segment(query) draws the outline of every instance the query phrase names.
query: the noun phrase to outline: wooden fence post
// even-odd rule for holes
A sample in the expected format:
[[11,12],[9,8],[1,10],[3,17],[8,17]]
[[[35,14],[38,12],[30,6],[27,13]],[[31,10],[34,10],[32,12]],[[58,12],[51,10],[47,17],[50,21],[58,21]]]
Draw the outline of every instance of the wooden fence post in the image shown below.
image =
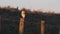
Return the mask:
[[45,22],[44,20],[41,20],[41,34],[44,34]]

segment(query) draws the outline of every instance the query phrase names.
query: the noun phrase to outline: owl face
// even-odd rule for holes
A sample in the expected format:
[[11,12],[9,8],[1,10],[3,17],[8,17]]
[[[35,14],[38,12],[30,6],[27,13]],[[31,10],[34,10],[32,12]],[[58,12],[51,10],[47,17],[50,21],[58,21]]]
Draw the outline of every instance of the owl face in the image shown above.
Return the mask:
[[22,11],[21,14],[22,17],[25,18],[25,11]]

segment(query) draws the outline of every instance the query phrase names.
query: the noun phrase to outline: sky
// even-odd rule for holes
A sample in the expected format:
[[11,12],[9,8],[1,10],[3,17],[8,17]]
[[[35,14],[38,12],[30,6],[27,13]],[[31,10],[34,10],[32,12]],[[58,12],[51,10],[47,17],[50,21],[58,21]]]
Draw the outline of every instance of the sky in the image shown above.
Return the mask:
[[41,10],[45,11],[49,10],[54,11],[58,13],[60,12],[60,0],[0,0],[0,6],[3,6],[1,7],[6,6],[17,7],[18,5],[19,9],[23,8],[32,9],[38,10],[36,9],[43,9]]

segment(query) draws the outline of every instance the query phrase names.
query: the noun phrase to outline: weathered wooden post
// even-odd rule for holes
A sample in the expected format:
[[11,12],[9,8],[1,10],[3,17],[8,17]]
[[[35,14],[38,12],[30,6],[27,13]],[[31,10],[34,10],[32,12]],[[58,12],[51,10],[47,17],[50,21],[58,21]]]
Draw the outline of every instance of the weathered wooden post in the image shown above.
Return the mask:
[[41,14],[41,34],[45,34],[45,22],[47,14]]
[[24,26],[24,24],[25,12],[23,9],[21,13],[22,18],[20,18],[19,30],[19,34],[23,34]]
[[45,26],[44,28],[45,24],[45,21],[43,20],[41,20],[41,34],[44,34],[44,30]]

